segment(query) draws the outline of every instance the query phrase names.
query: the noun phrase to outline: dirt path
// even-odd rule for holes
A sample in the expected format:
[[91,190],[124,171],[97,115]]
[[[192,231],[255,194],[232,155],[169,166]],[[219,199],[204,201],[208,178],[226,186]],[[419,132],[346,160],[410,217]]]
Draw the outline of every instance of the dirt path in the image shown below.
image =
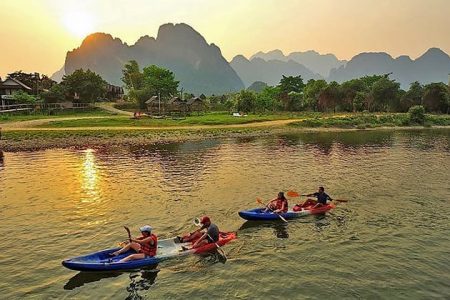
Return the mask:
[[116,108],[113,107],[114,103],[110,102],[101,102],[95,104],[95,107],[97,107],[106,111],[117,114],[121,115],[132,116],[133,116],[133,113],[128,111],[120,110]]
[[78,118],[61,118],[37,120],[18,122],[10,124],[8,123],[1,125],[3,131],[55,131],[100,130],[112,130],[110,131],[119,130],[191,130],[214,129],[241,128],[277,127],[284,126],[294,122],[305,120],[305,118],[301,119],[275,120],[269,121],[248,123],[242,124],[220,125],[197,125],[175,126],[114,126],[92,127],[72,127],[50,128],[42,127],[36,128],[32,126],[42,125],[52,121],[84,119],[105,118],[109,117],[88,117]]

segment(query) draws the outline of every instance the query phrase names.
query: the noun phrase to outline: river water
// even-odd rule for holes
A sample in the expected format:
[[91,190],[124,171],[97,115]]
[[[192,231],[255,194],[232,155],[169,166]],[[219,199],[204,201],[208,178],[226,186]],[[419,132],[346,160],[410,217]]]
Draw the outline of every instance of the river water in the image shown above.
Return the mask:
[[[375,131],[306,133],[254,138],[239,138],[153,145],[88,149],[56,149],[32,152],[5,153],[0,165],[0,233],[1,237],[0,268],[0,297],[4,299],[28,298],[33,299],[187,299],[343,299],[433,299],[450,298],[450,129],[413,131]],[[129,225],[135,233],[142,224],[151,224],[160,238],[170,237],[193,229],[192,219],[207,213],[222,230],[237,231],[239,239],[223,247],[229,260],[222,264],[215,255],[204,257],[193,256],[166,261],[148,271],[117,273],[80,273],[60,266],[63,259],[116,245],[127,237],[122,225]],[[257,206],[256,197],[267,199],[274,197],[278,191],[296,190],[301,193],[313,192],[322,184],[332,197],[351,199],[324,216],[313,216],[291,221],[287,224],[245,222],[237,216],[237,211]],[[299,200],[291,198],[290,205]]]

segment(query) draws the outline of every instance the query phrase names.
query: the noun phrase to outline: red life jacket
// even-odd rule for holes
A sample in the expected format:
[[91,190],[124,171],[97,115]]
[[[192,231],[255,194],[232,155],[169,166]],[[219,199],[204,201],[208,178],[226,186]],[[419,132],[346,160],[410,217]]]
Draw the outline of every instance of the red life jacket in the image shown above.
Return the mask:
[[152,256],[152,257],[156,255],[157,247],[157,236],[153,234],[150,235],[150,236],[153,241],[153,245],[149,244],[151,243],[149,242],[145,244],[141,244],[141,251],[148,256]]
[[288,211],[288,203],[287,199],[277,199],[276,204],[276,209],[282,209],[283,207],[283,203],[285,203],[285,206],[283,210],[284,213]]

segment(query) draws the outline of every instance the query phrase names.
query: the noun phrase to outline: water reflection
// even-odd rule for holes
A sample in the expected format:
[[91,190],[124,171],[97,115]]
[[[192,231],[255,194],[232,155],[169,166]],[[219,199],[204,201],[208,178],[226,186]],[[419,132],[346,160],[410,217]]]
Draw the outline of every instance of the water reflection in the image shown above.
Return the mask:
[[76,288],[80,287],[88,283],[96,282],[102,280],[102,279],[118,277],[119,276],[123,274],[119,272],[80,272],[76,274],[76,275],[69,279],[69,281],[65,284],[63,288],[66,290],[72,290]]
[[0,171],[4,166],[4,155],[3,151],[0,150]]
[[133,272],[128,275],[131,281],[127,288],[128,296],[124,299],[131,300],[144,299],[144,296],[140,295],[140,292],[144,292],[150,289],[150,287],[154,284],[159,271],[161,271],[155,267],[152,269],[147,269],[137,272]]
[[238,230],[239,231],[251,231],[249,230],[254,229],[256,230],[263,227],[268,228],[272,228],[274,236],[281,239],[285,239],[289,238],[288,225],[287,223],[275,222],[269,222],[251,221],[247,221],[242,224]]
[[85,202],[89,202],[98,200],[99,196],[98,186],[99,174],[97,167],[95,163],[95,154],[93,149],[88,149],[84,151],[85,155],[82,167],[81,177],[82,175],[82,190],[87,197],[81,201]]
[[118,277],[124,274],[129,274],[130,283],[126,288],[128,295],[125,299],[143,299],[144,297],[139,293],[149,290],[151,286],[155,283],[156,278],[160,270],[155,268],[157,268],[156,264],[155,266],[138,271],[128,273],[122,272],[80,272],[71,278],[69,280],[64,286],[64,290],[73,290],[77,288],[81,287],[89,283],[91,283],[106,279]]

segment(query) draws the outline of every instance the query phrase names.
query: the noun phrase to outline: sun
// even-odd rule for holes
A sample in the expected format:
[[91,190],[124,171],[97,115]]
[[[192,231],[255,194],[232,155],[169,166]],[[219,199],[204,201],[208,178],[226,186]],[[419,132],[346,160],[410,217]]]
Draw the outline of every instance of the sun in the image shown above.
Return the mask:
[[89,34],[93,32],[94,28],[94,21],[93,16],[88,13],[79,11],[77,12],[73,12],[66,14],[63,18],[63,22],[65,26],[71,33],[77,37],[82,38]]

